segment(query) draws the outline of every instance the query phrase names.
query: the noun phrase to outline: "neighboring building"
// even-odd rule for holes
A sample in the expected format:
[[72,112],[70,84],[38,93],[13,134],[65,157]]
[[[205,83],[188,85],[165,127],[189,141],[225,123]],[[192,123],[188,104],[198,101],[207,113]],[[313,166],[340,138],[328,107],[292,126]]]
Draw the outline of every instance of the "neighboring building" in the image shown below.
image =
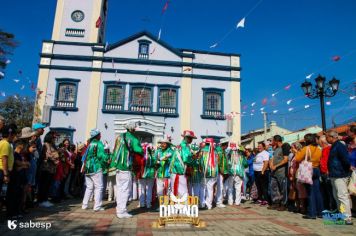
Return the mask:
[[310,133],[314,133],[316,134],[322,131],[322,128],[316,125],[314,126],[308,127],[300,130],[289,133],[283,136],[283,141],[287,143],[291,144],[295,142],[300,141],[304,139],[304,135]]
[[278,126],[276,122],[272,121],[267,129],[267,132],[265,136],[264,131],[264,129],[253,130],[246,134],[242,134],[241,139],[241,143],[243,146],[250,145],[251,147],[256,148],[258,144],[258,143],[262,142],[266,139],[271,139],[273,136],[278,134],[282,136],[282,137],[286,134],[291,133],[291,131]]
[[[97,0],[77,1],[73,0],[58,0],[52,38],[43,42],[39,71],[38,88],[35,113],[35,120],[48,123],[51,129],[60,133],[59,141],[67,136],[75,142],[84,142],[92,128],[99,128],[102,132],[102,137],[111,144],[119,133],[124,132],[124,125],[132,120],[139,125],[137,134],[142,141],[154,142],[165,135],[171,135],[175,144],[180,141],[183,130],[192,129],[200,139],[210,135],[218,139],[225,136],[226,126],[225,114],[229,113],[240,114],[240,54],[208,52],[196,50],[174,48],[148,32],[140,32],[114,44],[104,44],[107,13],[107,0]],[[232,120],[233,125],[229,133],[234,141],[240,142],[241,115],[235,115]]]

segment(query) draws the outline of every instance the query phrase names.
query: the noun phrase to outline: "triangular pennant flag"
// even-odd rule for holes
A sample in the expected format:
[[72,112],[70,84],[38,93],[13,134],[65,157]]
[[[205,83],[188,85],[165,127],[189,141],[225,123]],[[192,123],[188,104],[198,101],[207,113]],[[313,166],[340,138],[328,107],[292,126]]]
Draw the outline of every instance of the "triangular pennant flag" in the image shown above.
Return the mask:
[[4,77],[6,75],[4,73],[0,71],[0,78]]
[[264,98],[262,101],[262,105],[266,105],[268,100],[266,99],[268,98]]
[[306,109],[310,107],[310,105],[305,105],[304,108]]
[[289,108],[288,111],[293,111],[295,109],[293,108]]
[[157,38],[158,42],[161,38],[161,35],[162,31],[160,28],[158,35],[158,40]]
[[25,87],[25,85],[22,85],[20,89],[23,90]]
[[279,110],[274,110],[273,112],[275,115],[278,111]]
[[259,111],[264,111],[265,108],[263,107],[259,109],[261,110]]
[[332,60],[336,62],[340,60],[341,58],[342,57],[335,55],[337,56],[333,56],[332,59]]
[[256,103],[257,102],[254,102],[250,105],[253,107]]
[[311,77],[312,77],[314,73],[312,73],[308,75],[307,74],[306,79],[311,79]]
[[102,19],[100,15],[96,22],[96,28],[100,28],[102,24]]
[[326,105],[329,105],[327,106],[331,105],[331,101],[326,101]]
[[216,43],[212,45],[211,44],[210,48],[214,48],[218,46],[218,43]]
[[5,63],[6,65],[7,63],[7,65],[11,63],[11,60],[7,59]]
[[292,99],[291,99],[287,101],[288,106],[292,101]]
[[350,100],[354,100],[356,97],[356,96],[350,96],[350,98],[349,96]]
[[240,28],[238,27],[244,28],[245,22],[245,17],[241,19],[236,26],[236,28]]
[[15,79],[12,80],[16,83],[17,83],[21,80]]
[[169,2],[169,0],[167,0],[162,10],[162,13],[163,15],[168,8]]
[[291,86],[290,84],[284,87],[285,90],[289,90]]
[[276,94],[277,96],[278,92],[275,93],[274,94],[273,92],[272,97],[275,97]]

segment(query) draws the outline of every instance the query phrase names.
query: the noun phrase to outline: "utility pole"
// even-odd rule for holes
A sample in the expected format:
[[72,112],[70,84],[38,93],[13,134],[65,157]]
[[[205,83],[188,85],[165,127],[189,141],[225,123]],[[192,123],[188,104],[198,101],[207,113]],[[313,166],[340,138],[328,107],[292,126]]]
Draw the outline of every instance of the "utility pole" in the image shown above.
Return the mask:
[[263,112],[264,126],[264,142],[268,141],[267,140],[267,113],[265,112]]

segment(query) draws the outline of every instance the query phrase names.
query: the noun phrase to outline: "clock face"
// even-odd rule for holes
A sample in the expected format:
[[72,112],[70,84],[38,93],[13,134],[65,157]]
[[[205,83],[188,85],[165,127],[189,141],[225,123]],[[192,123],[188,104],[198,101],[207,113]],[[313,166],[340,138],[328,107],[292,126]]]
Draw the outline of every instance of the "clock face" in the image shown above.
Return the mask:
[[81,22],[84,18],[84,13],[82,11],[78,10],[77,10],[73,12],[71,16],[72,20],[76,22]]

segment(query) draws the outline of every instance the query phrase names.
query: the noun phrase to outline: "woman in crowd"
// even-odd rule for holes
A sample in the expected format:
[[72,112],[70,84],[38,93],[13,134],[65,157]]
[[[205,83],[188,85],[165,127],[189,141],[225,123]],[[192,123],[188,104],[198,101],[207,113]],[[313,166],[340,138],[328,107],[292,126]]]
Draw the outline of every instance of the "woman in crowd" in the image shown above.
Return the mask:
[[259,143],[258,146],[258,152],[254,160],[253,166],[255,179],[256,184],[258,192],[258,199],[254,199],[255,201],[263,206],[267,205],[268,195],[267,197],[268,180],[265,174],[266,169],[267,171],[269,160],[269,153],[265,150],[266,146],[264,143]]
[[[25,203],[29,202],[28,206],[33,206],[34,200],[34,190],[36,182],[37,161],[35,157],[35,154],[37,150],[36,145],[36,141],[31,139],[25,149],[24,155],[26,159],[30,164],[30,166],[26,171],[27,184],[25,188],[25,197],[24,199]],[[27,213],[26,206],[24,209],[24,213]]]
[[40,207],[50,207],[54,205],[48,201],[49,192],[51,184],[59,162],[59,154],[55,145],[54,140],[54,132],[50,131],[46,135],[44,139],[44,144],[41,155],[39,168],[40,168],[38,192],[38,202]]
[[308,196],[308,208],[307,215],[302,217],[306,219],[311,219],[322,218],[323,202],[322,197],[320,191],[320,180],[319,182],[320,174],[320,169],[319,169],[322,153],[316,142],[316,135],[308,133],[304,137],[304,139],[306,146],[299,151],[295,148],[292,150],[295,154],[295,160],[299,163],[305,160],[307,154],[307,160],[312,163],[313,171],[313,175],[312,177],[313,181],[312,185],[308,184],[304,184],[307,190]]
[[[250,194],[251,189],[254,182],[254,175],[253,164],[255,156],[252,151],[251,147],[248,144],[245,148],[245,153],[247,160],[248,167],[245,170],[244,187],[243,186],[245,200],[249,200]],[[249,191],[246,190],[249,189]]]

